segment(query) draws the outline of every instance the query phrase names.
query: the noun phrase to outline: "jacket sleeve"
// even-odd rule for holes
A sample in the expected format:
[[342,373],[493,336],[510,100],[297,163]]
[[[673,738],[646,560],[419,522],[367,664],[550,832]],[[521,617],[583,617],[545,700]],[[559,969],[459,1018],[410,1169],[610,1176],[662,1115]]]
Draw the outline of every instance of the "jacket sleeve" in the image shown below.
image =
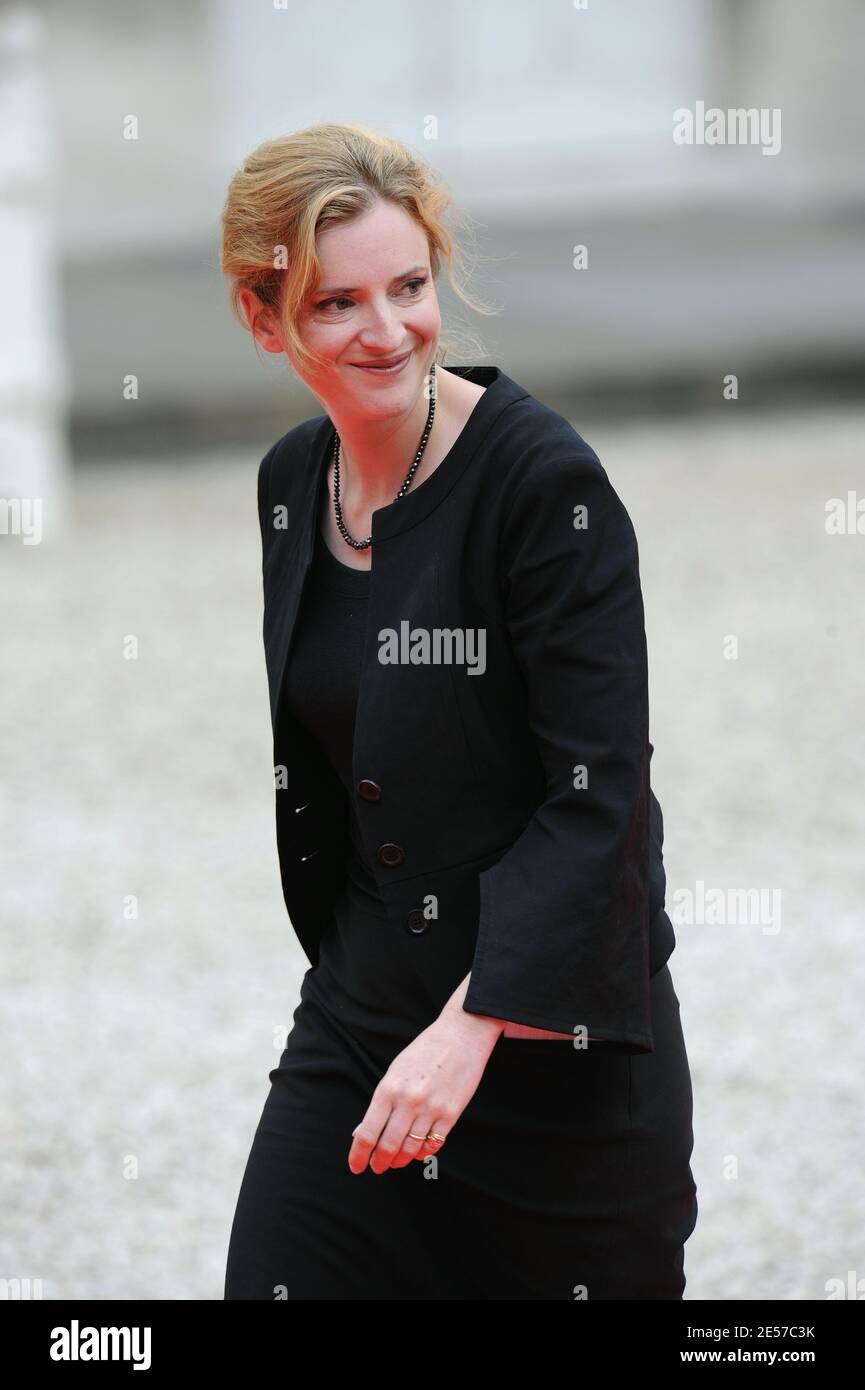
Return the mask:
[[638,1053],[654,1051],[649,1002],[650,851],[647,656],[637,542],[629,516],[594,452],[577,435],[573,456],[536,459],[515,488],[499,536],[499,562],[505,617],[514,655],[525,682],[527,715],[543,767],[547,792],[519,837],[497,862],[480,873],[480,915],[473,965],[463,1007],[467,1011],[568,1034],[584,1027],[586,1036],[607,1040],[615,1051]]

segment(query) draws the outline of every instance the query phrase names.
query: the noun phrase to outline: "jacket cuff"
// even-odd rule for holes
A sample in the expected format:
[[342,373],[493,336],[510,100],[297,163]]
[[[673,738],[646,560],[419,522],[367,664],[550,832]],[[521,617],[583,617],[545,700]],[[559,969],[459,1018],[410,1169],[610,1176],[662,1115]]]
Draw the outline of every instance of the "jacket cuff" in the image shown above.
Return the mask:
[[[480,918],[473,964],[462,1010],[558,1033],[584,1036],[601,1040],[605,1051],[637,1056],[655,1051],[651,1027],[649,966],[634,975],[634,955],[646,951],[646,934],[641,914],[636,914],[629,931],[616,930],[611,918],[601,915],[575,936],[572,910],[563,905],[559,913],[548,896],[544,896],[533,921],[529,896],[518,899],[522,928],[517,939],[509,929],[496,934],[495,922],[513,923],[514,896],[497,875],[498,864],[480,873]],[[645,1020],[645,1028],[634,1027],[635,1019]],[[606,969],[598,970],[598,961],[606,961]],[[587,1041],[588,1051],[600,1044]],[[618,938],[620,949],[611,949]]]

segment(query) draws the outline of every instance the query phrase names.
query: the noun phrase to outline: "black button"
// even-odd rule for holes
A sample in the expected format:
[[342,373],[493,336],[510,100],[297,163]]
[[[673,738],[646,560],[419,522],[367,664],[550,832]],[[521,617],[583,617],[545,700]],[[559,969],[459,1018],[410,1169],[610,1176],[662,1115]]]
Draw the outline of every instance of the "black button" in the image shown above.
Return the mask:
[[405,853],[403,849],[400,845],[393,843],[385,843],[379,847],[377,854],[378,860],[383,864],[390,867],[396,866],[402,863],[405,858]]
[[406,921],[406,929],[412,934],[422,934],[426,932],[431,925],[431,921],[425,917],[422,909],[417,908],[411,910],[408,914]]
[[363,798],[370,801],[380,801],[382,794],[381,789],[379,785],[373,781],[366,779],[359,781],[357,789],[359,795]]

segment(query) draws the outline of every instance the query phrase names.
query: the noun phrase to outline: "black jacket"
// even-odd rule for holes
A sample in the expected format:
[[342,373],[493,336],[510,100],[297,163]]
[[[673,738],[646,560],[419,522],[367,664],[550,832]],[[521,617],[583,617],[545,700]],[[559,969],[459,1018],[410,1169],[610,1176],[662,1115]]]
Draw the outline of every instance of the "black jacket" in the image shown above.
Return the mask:
[[325,414],[296,426],[270,448],[259,469],[258,500],[263,552],[264,636],[274,743],[277,845],[283,892],[292,925],[312,966],[344,874],[349,814],[355,814],[389,920],[416,937],[416,958],[432,1021],[465,974],[472,971],[464,1009],[566,1034],[581,1026],[625,1053],[653,1051],[648,979],[669,957],[676,940],[665,910],[661,809],[651,790],[646,643],[637,544],[630,518],[594,452],[566,421],[493,366],[450,368],[487,388],[451,451],[424,482],[372,516],[373,552],[365,652],[355,725],[353,805],[319,745],[296,721],[280,697],[324,494],[334,428]]

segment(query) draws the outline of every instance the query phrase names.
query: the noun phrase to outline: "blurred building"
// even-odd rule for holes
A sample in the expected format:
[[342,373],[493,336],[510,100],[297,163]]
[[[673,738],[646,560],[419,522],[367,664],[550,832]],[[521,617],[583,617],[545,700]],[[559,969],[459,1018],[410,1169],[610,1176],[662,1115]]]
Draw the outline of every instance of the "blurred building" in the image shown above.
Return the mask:
[[[153,0],[140,7],[107,0],[46,1],[22,8],[44,18],[40,76],[49,92],[54,234],[60,254],[62,330],[72,384],[71,435],[76,457],[159,452],[171,447],[264,440],[318,406],[279,358],[263,360],[231,315],[218,262],[219,216],[230,174],[256,142],[322,119],[358,121],[402,138],[440,168],[460,205],[475,220],[481,260],[474,284],[502,312],[485,320],[460,308],[458,318],[480,334],[492,360],[563,409],[629,410],[719,402],[724,374],[740,376],[740,398],[860,389],[863,348],[862,146],[865,139],[865,9],[853,0],[661,0],[579,5],[441,1],[434,9],[404,0],[250,5],[240,0]],[[782,112],[782,148],[771,156],[755,145],[676,145],[672,113],[699,103],[724,109],[751,107]],[[5,325],[6,346],[22,329],[20,311]],[[585,245],[589,269],[574,269],[574,248]],[[137,399],[123,393],[129,375],[137,380]]]

